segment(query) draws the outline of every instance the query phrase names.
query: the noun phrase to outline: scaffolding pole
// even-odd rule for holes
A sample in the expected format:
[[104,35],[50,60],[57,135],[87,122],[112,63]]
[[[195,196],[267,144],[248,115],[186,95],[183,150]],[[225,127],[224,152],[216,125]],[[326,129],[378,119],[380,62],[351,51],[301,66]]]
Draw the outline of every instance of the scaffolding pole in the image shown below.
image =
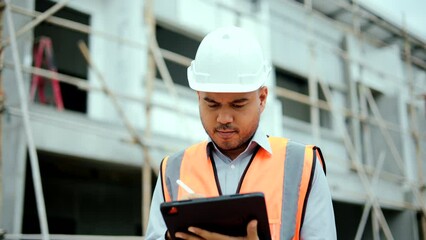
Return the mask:
[[[406,28],[405,15],[403,21],[404,28],[402,34],[404,37],[404,52],[408,77],[409,89],[410,100],[408,106],[408,112],[410,119],[411,130],[411,134],[415,147],[415,151],[417,167],[417,179],[418,185],[412,186],[415,188],[414,193],[420,208],[420,227],[422,231],[423,239],[426,239],[426,202],[424,198],[425,186],[423,172],[423,164],[424,158],[422,158],[421,138],[419,135],[417,120],[417,110],[414,103],[415,99],[415,91],[416,89],[414,85],[413,69],[412,62],[411,45],[408,39],[408,34]],[[426,113],[426,107],[425,110]]]
[[[144,164],[149,167],[147,171],[146,167],[142,170],[144,175],[149,177],[149,179],[142,178],[143,185],[151,184],[151,173],[146,174],[148,170],[151,172],[151,165],[149,154],[149,148],[144,143],[126,116],[122,108],[118,102],[117,96],[115,94],[108,86],[101,72],[94,64],[90,55],[90,52],[85,43],[81,41],[79,44],[79,48],[88,64],[94,71],[101,84],[104,91],[110,98],[115,108],[119,114],[127,130],[128,130],[132,137],[133,142],[141,147],[143,151],[147,156],[144,160]],[[151,35],[147,36],[150,38],[149,51],[152,52],[153,58],[159,69],[160,74],[165,82],[167,88],[174,98],[177,104],[179,101],[179,96],[171,76],[168,70],[154,34]],[[151,197],[151,187],[148,187],[143,190],[143,194],[142,198],[144,203],[142,203],[144,210],[145,210],[142,218],[144,230],[146,230],[148,216]],[[183,114],[183,110],[178,103],[177,108],[178,114]],[[182,124],[186,124],[184,120]]]
[[[53,77],[56,77],[58,81],[77,87],[79,89],[87,92],[91,91],[104,93],[104,90],[100,87],[89,84],[86,80],[68,75],[54,72],[49,70],[44,69],[35,67],[29,67],[21,65],[21,68],[24,73],[35,74],[44,77],[48,80],[52,80]],[[146,98],[141,96],[135,96],[118,92],[114,92],[117,97],[118,98],[139,103],[139,104],[143,104],[146,102]],[[159,107],[163,109],[171,110],[175,111],[177,107],[168,105],[161,103],[152,103],[153,106]],[[11,69],[14,69],[15,65],[9,62],[5,62],[4,66]],[[184,112],[185,114],[190,115],[197,116],[190,112]]]
[[[74,22],[69,20],[52,16],[44,20],[47,22],[63,27],[77,31],[102,37],[120,43],[122,43],[139,50],[146,50],[146,44],[136,41],[100,31],[94,30],[90,26]],[[166,59],[177,63],[184,66],[189,66],[191,59],[176,53],[164,49],[160,49],[161,55]],[[386,72],[381,71],[365,63],[360,59],[356,59],[350,58],[351,61],[364,67],[373,73],[382,75],[393,79],[402,80]],[[16,6],[12,5],[12,10],[26,16],[36,17],[41,15],[42,13],[36,11],[32,11]],[[349,59],[347,52],[338,47],[332,47],[332,49],[328,46],[323,45],[319,41],[318,44],[323,46],[327,50],[335,53],[346,59]],[[412,56],[411,59],[413,62],[426,69],[426,62],[423,61]],[[323,19],[333,25],[338,24],[337,20],[327,19]],[[343,31],[353,34],[356,34],[351,29],[344,29]],[[266,24],[272,24],[260,18],[259,20]],[[313,9],[311,10],[318,15],[319,13]],[[222,4],[219,4],[220,7],[226,7]],[[230,9],[227,5],[226,9]],[[295,40],[300,41],[300,38]],[[276,29],[282,31],[281,27],[280,29]],[[324,16],[322,17],[326,18],[328,17]]]
[[[164,58],[187,66],[191,60],[175,53],[159,48],[155,36],[154,30],[150,28],[148,35],[148,44],[141,43],[125,39],[106,33],[99,33],[87,26],[70,21],[54,17],[50,17],[36,12],[31,12],[30,14],[37,17],[31,23],[35,26],[20,29],[16,35],[18,36],[31,29],[42,21],[55,22],[56,24],[65,26],[92,34],[98,34],[108,39],[124,43],[139,49],[145,49],[148,45],[150,55],[148,61],[148,71],[146,81],[146,94],[144,99],[137,98],[138,101],[145,103],[145,111],[147,119],[145,135],[142,139],[149,139],[151,134],[150,129],[151,121],[152,99],[153,86],[152,82],[155,71],[155,61],[158,67],[166,86],[172,95],[177,97],[177,93],[173,85],[170,75],[165,67]],[[373,110],[373,118],[366,116],[365,112],[359,113],[357,107],[350,110],[345,109],[339,110],[332,107],[332,102],[330,90],[326,86],[321,85],[325,94],[327,88],[328,93],[328,97],[327,101],[318,100],[318,97],[310,94],[318,94],[318,87],[311,84],[318,81],[316,74],[312,69],[309,73],[310,92],[309,96],[302,95],[285,89],[277,90],[277,92],[285,93],[281,95],[292,98],[309,105],[311,109],[312,131],[319,133],[319,109],[324,109],[330,111],[335,117],[338,111],[346,116],[351,116],[355,122],[368,121],[379,126],[388,145],[393,149],[394,144],[387,131],[391,128],[396,128],[383,120],[379,112]],[[367,192],[368,198],[364,210],[368,212],[372,207],[373,210],[371,215],[374,233],[377,233],[382,228],[387,238],[392,240],[392,236],[382,213],[374,192],[370,192],[374,187],[379,175],[383,167],[376,166],[372,175],[372,179],[368,179],[366,167],[360,161],[359,154],[356,153],[355,149],[359,149],[351,141],[349,133],[344,132],[344,142],[355,168],[361,179]],[[142,146],[143,153],[146,160],[142,172],[143,197],[142,202],[142,216],[143,232],[145,232],[147,220],[146,215],[148,211],[146,196],[144,191],[151,191],[151,181],[148,177],[151,173],[150,160],[147,145],[143,143],[141,139],[139,144],[133,135],[132,142]],[[352,4],[338,0],[339,4],[345,3],[354,16],[353,21],[354,25],[350,32],[360,39],[364,36],[360,31],[360,19],[364,13],[359,7],[356,0],[352,1]],[[388,74],[372,68],[364,63],[359,59],[353,59],[349,57],[347,52],[339,48],[340,49],[332,49],[346,60],[357,64],[370,71],[388,76]],[[103,91],[116,102],[118,97],[128,98],[130,97],[113,92],[106,87],[98,88],[92,87],[86,83],[81,83],[79,87],[87,91],[96,90]],[[367,99],[369,104],[373,108],[377,107],[374,100],[371,95],[371,92],[367,91],[362,99],[354,99],[356,104]],[[424,62],[420,61],[406,51],[405,59],[410,65],[413,63],[426,68]],[[322,17],[326,17],[312,9],[312,0],[303,2],[310,17],[315,13]],[[152,18],[146,21],[151,28],[155,20],[152,15],[152,2],[148,0],[145,7],[149,6],[150,10],[149,15],[145,13],[145,17]],[[416,142],[416,148],[418,166],[422,166],[420,150],[420,145]],[[393,153],[400,169],[403,169],[402,158],[397,153]],[[412,125],[413,138],[417,141],[420,141],[420,137],[413,124]],[[14,62],[15,71],[25,70],[21,64]],[[10,38],[8,42],[3,42],[3,46],[11,44],[14,39],[16,42],[16,38]],[[422,217],[424,232],[426,232],[426,223],[424,213]],[[313,51],[314,48],[311,46],[311,61],[315,61]],[[358,229],[360,229],[361,223],[365,224],[364,213]],[[410,113],[415,114],[415,109],[412,102],[409,106],[414,108]],[[423,174],[419,173],[419,180],[423,185],[422,175]],[[329,19],[329,21],[336,25],[337,21]],[[311,28],[309,32],[311,37],[313,32]],[[17,11],[15,7],[11,6],[13,11]],[[381,45],[380,40],[374,42]],[[423,196],[418,194],[416,199],[421,200],[418,196]],[[27,15],[31,11],[25,10]],[[370,41],[368,37],[363,40]],[[390,76],[394,79],[398,78],[395,76]],[[47,70],[45,74],[51,74]],[[21,111],[24,117],[25,111]],[[420,193],[424,190],[420,187]],[[32,70],[42,71],[34,68]],[[1,152],[1,141],[0,143],[0,154]],[[411,115],[413,120],[416,117]],[[241,15],[241,11],[236,13]],[[422,171],[421,167],[417,171]],[[420,201],[420,206],[424,208]],[[150,186],[144,186],[149,183]],[[360,231],[361,237],[363,231]],[[356,90],[357,86],[352,89]],[[381,158],[378,159],[380,164]],[[37,23],[37,19],[41,20]],[[358,144],[360,148],[362,144]],[[376,238],[376,234],[372,235]],[[87,47],[85,50],[88,53]]]
[[5,0],[6,4],[6,18],[8,23],[8,27],[11,39],[11,47],[14,63],[16,65],[15,70],[15,75],[18,87],[18,92],[20,99],[20,106],[23,114],[23,118],[24,128],[26,134],[27,140],[28,150],[30,157],[30,162],[33,181],[35,193],[36,202],[42,237],[43,240],[49,240],[49,233],[44,199],[42,186],[40,173],[39,162],[33,137],[32,129],[30,123],[29,116],[28,101],[27,97],[25,93],[25,86],[22,73],[19,54],[18,49],[14,23],[12,13],[10,6],[10,0]]
[[80,41],[79,43],[79,47],[86,61],[90,68],[92,68],[97,76],[105,93],[110,98],[113,105],[120,117],[126,128],[131,136],[134,143],[141,147],[144,158],[143,164],[141,164],[142,174],[141,182],[142,198],[141,221],[143,234],[146,230],[146,229],[149,210],[149,206],[151,197],[151,161],[149,153],[149,147],[145,145],[142,137],[140,137],[136,130],[131,123],[120,104],[119,105],[118,99],[114,92],[109,88],[104,77],[101,72],[94,64],[90,55],[90,51],[89,50],[84,42]]
[[[4,47],[0,47],[0,221],[1,223],[1,218],[3,218],[3,140],[3,115],[5,108],[5,98],[3,86],[3,81],[4,59]],[[3,22],[4,24],[3,17],[5,7],[5,3],[4,0],[0,0],[0,42],[2,41],[3,37]],[[1,237],[1,232],[0,235]]]
[[[113,41],[122,44],[126,44],[126,46],[131,47],[137,50],[145,51],[148,46],[145,42],[136,41],[131,39],[126,38],[105,32],[93,29],[91,26],[80,23],[74,22],[70,20],[54,16],[50,16],[48,17],[43,17],[44,21],[52,24],[58,26],[62,27],[79,32],[92,35],[101,37],[107,40]],[[174,62],[184,66],[189,66],[192,59],[170,51],[165,49],[160,49],[161,55],[166,59]],[[32,11],[12,4],[12,11],[23,15],[36,18],[40,17],[43,13],[36,11]],[[6,45],[8,43],[3,41],[2,45]]]
[[[378,180],[380,172],[382,168],[384,160],[384,156],[380,157],[378,164],[380,164],[369,181],[364,167],[360,160],[360,153],[350,140],[349,134],[345,131],[343,136],[345,145],[347,149],[353,164],[367,193],[367,200],[363,214],[358,229],[356,237],[361,238],[370,208],[373,207],[371,214],[374,232],[374,236],[375,240],[381,226],[387,239],[394,239],[385,218],[373,189]],[[315,57],[313,41],[308,38],[308,45],[311,53],[310,58],[309,85],[309,97],[311,109],[311,124],[315,130],[313,129],[314,137],[318,137],[319,129],[319,108],[312,105],[312,102],[318,102],[318,97],[317,78],[315,70]],[[332,95],[330,89],[323,83],[319,81],[321,85],[328,104],[333,114],[335,120],[338,121],[337,113],[336,113],[331,105],[332,101]],[[356,2],[353,2],[353,11],[354,15],[353,20],[355,33],[358,38],[361,38],[360,24],[356,13],[358,10],[358,6]],[[309,15],[308,32],[310,38],[312,35],[311,25],[312,5],[312,1],[305,1],[305,7],[307,10]],[[359,108],[353,108],[352,111]],[[360,142],[358,145],[361,146]],[[381,125],[380,120],[379,123]]]
[[[372,207],[373,201],[369,198],[364,206],[364,209],[361,218],[360,223],[359,223],[355,237],[355,240],[361,240],[363,235],[368,218],[368,216]],[[371,184],[371,188],[376,188],[383,166],[383,165],[385,158],[385,153],[383,152],[382,151],[379,157],[379,160],[376,167],[372,177]]]
[[[16,31],[16,38],[33,29],[34,28],[46,19],[48,18],[57,12],[61,9],[66,6],[66,4],[71,0],[64,0],[58,3],[57,3],[38,16],[33,20],[28,23],[20,29]],[[2,44],[4,47],[9,45],[11,41],[11,37],[7,38]]]
[[317,77],[316,46],[313,40],[313,31],[312,20],[313,22],[312,14],[313,16],[312,7],[312,0],[308,0],[304,2],[304,6],[307,11],[308,17],[306,25],[307,31],[307,38],[306,42],[308,43],[309,55],[308,80],[309,98],[310,114],[311,130],[313,137],[314,142],[319,142],[320,136],[320,112],[319,108],[311,103],[318,102],[318,90]]
[[[144,139],[150,139],[152,135],[152,120],[151,122],[152,114],[152,98],[154,87],[154,83],[156,70],[155,61],[152,51],[148,51],[147,62],[148,60],[145,82],[145,115],[146,119],[145,132]],[[152,170],[150,164],[151,160],[145,161],[142,167],[142,185],[141,183],[142,191],[142,206],[141,210],[143,235],[146,235],[147,227],[149,219],[150,208],[152,192]],[[144,9],[145,27],[147,28],[148,42],[149,42],[148,46],[152,46],[151,42],[156,40],[151,36],[155,36],[155,19],[153,11],[153,0],[146,0],[144,4]],[[144,159],[150,159],[150,155],[148,149],[144,147]]]
[[[144,101],[146,105],[147,127],[145,133],[145,138],[151,136],[150,125],[150,118],[152,106],[151,100],[152,94],[152,88],[154,84],[155,72],[155,67],[154,62],[157,62],[162,77],[168,90],[178,103],[179,98],[172,79],[168,71],[163,57],[182,65],[189,65],[191,60],[178,54],[159,48],[155,36],[154,28],[155,24],[155,19],[153,16],[153,4],[148,1],[147,4],[148,6],[146,16],[150,18],[150,29],[148,32],[148,45],[150,54],[149,63],[153,68],[148,69],[148,74],[151,75],[148,79],[147,88],[147,93],[145,98],[136,100]],[[148,220],[152,189],[151,188],[152,170],[149,149],[135,133],[135,129],[126,118],[124,112],[118,104],[117,97],[106,85],[105,81],[103,80],[102,86],[99,90],[104,91],[112,100],[126,127],[132,136],[132,142],[141,146],[145,161],[142,168],[142,181],[141,185],[142,191],[142,217],[141,222],[143,232],[146,232]],[[141,43],[104,33],[93,31],[89,26],[81,24],[76,24],[71,21],[49,16],[67,4],[63,1],[51,8],[52,10],[47,12],[34,15],[37,18],[19,30],[19,36],[30,30],[43,21],[52,22],[55,24],[76,30],[88,33],[96,33],[113,40],[126,43],[136,48],[146,50],[146,44]],[[89,90],[90,86],[86,83],[76,78],[66,76],[62,74],[61,80],[77,84],[79,88],[83,88]],[[80,44],[80,48],[92,68],[94,68],[90,58],[89,52],[86,46]],[[30,15],[31,13],[19,7],[14,7],[14,10],[24,14]],[[33,71],[43,72],[50,75],[52,72],[41,69],[32,68]],[[103,79],[99,70],[95,70],[99,79]],[[184,110],[178,105],[178,113],[182,115]],[[10,43],[6,41],[3,44],[4,47]]]
[[[382,229],[387,239],[393,240],[393,237],[380,206],[380,205],[375,195],[374,189],[372,188],[371,181],[369,181],[365,168],[360,160],[360,156],[355,147],[346,128],[344,128],[343,135],[343,141],[348,153],[351,160],[364,188],[367,194],[367,200],[372,202],[373,211],[374,215]],[[320,85],[323,90],[326,99],[332,110],[332,114],[334,119],[338,121],[337,113],[334,109],[332,102],[332,96],[331,91],[328,86],[321,81],[319,81]]]

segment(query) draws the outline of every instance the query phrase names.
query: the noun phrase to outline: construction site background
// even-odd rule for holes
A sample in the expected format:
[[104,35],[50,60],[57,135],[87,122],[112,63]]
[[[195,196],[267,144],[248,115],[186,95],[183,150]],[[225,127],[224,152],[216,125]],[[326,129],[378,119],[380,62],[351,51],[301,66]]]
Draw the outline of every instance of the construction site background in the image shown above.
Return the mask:
[[0,239],[141,239],[145,232],[152,190],[163,157],[206,138],[199,118],[196,94],[187,86],[186,71],[203,36],[215,28],[226,25],[242,26],[255,33],[273,65],[273,73],[267,83],[270,90],[267,107],[261,119],[261,126],[269,135],[284,136],[300,142],[320,145],[327,163],[327,177],[332,194],[339,239],[426,239],[426,198],[424,173],[426,169],[426,34],[415,31],[407,12],[397,21],[364,1],[350,0],[128,0],[67,0],[59,1],[37,0],[1,0],[0,4],[1,24],[0,133],[2,137],[0,143]]

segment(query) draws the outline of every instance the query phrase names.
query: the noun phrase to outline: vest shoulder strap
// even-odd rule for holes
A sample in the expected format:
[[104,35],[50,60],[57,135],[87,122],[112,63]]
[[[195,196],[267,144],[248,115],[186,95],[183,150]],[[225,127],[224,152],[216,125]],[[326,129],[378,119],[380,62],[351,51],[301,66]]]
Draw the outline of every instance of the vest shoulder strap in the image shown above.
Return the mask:
[[160,173],[162,181],[162,185],[164,201],[171,201],[177,196],[177,192],[175,187],[172,185],[176,184],[176,180],[178,180],[180,176],[180,171],[179,171],[182,160],[183,159],[184,151],[180,151],[180,152],[174,154],[170,156],[165,157],[162,161],[160,170],[161,169]]
[[284,175],[284,191],[283,200],[282,221],[281,236],[284,236],[284,239],[299,239],[300,233],[302,227],[309,196],[315,171],[317,159],[318,159],[325,173],[325,163],[321,152],[318,147],[311,145],[306,145],[290,140],[287,145]]
[[178,196],[178,189],[176,181],[181,178],[181,170],[182,162],[184,158],[185,154],[192,154],[193,150],[202,148],[202,149],[206,150],[206,141],[193,145],[186,149],[169,156],[168,156],[162,160],[160,173],[162,182],[163,196],[165,201],[169,201],[176,200]]

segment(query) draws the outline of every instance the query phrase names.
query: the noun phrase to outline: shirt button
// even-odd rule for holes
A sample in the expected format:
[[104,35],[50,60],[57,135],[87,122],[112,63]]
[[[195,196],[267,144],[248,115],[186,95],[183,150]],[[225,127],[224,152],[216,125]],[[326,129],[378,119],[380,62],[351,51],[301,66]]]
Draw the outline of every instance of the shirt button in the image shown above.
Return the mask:
[[231,169],[234,169],[235,167],[235,165],[231,165]]

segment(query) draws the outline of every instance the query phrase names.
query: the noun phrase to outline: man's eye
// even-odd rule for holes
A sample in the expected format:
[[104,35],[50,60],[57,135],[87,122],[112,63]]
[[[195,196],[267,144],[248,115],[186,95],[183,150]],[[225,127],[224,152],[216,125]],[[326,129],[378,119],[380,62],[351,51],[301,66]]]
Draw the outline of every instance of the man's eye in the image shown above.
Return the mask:
[[233,105],[233,108],[242,108],[246,105]]
[[209,108],[217,108],[218,106],[218,104],[211,104],[213,105],[208,105]]

